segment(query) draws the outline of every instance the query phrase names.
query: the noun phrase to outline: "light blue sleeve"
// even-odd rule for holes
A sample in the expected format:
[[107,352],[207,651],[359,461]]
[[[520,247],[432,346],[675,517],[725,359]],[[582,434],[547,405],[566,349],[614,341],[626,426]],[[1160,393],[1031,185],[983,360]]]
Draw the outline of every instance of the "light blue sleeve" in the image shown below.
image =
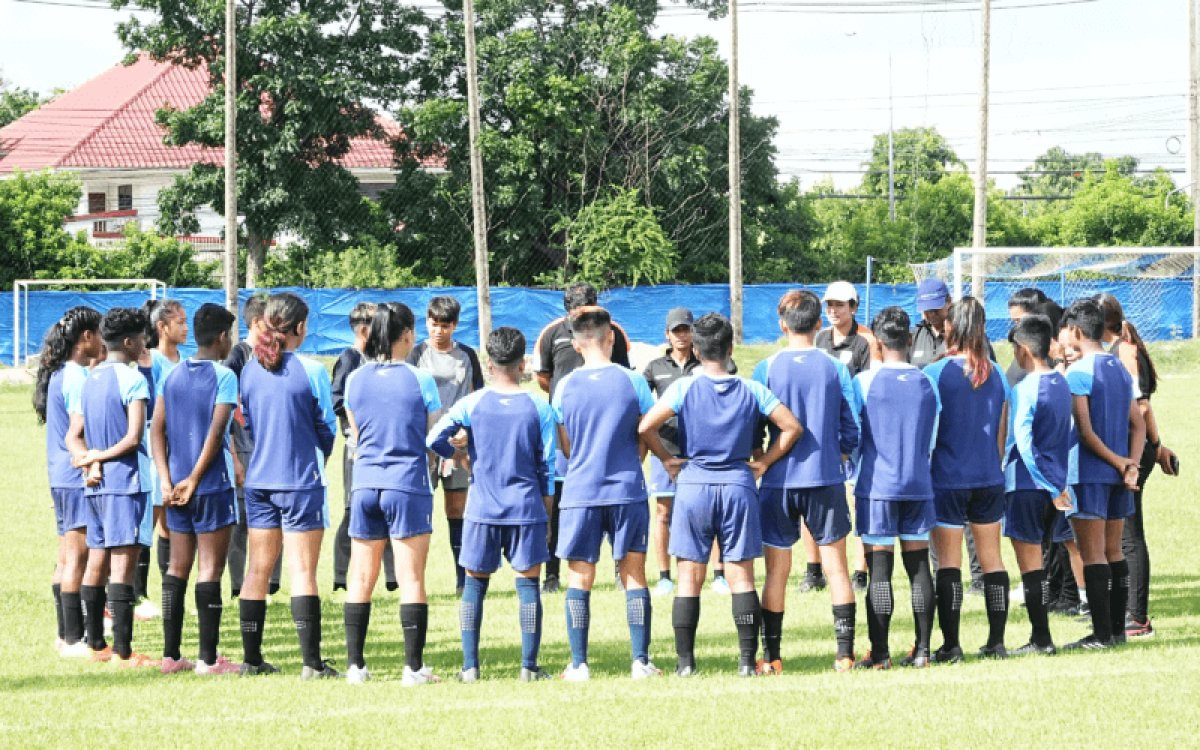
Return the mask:
[[878,369],[868,369],[856,375],[854,381],[856,388],[859,402],[860,425],[862,422],[862,415],[865,411],[870,389],[876,376],[879,371]]
[[747,380],[746,383],[755,397],[759,411],[764,416],[769,416],[781,403],[777,396],[773,393],[763,384],[752,380]]
[[342,386],[343,392],[343,408],[350,411],[355,411],[357,407],[353,403],[351,384],[354,380],[355,376],[372,366],[372,363],[365,363],[348,374]]
[[118,379],[120,380],[122,404],[126,405],[135,400],[149,400],[150,396],[149,387],[145,378],[137,371],[129,368],[118,366]]
[[62,389],[65,406],[68,414],[77,414],[82,415],[82,390],[88,376],[87,368],[78,367],[69,365],[62,379]]
[[[622,368],[622,370],[628,377],[637,397],[640,414],[646,414],[655,404],[654,398],[647,381],[644,376],[635,371]],[[562,392],[561,386],[556,392],[556,396]],[[561,409],[556,407],[556,412],[561,413]]]
[[1068,385],[1073,396],[1088,396],[1092,393],[1093,381],[1093,368],[1094,359],[1090,357],[1069,366],[1066,375]]
[[418,381],[423,401],[428,412],[433,413],[442,409],[442,404],[437,387],[436,381],[431,374],[410,365],[406,365],[412,372]]
[[452,458],[455,452],[454,447],[450,445],[449,440],[460,428],[470,428],[470,414],[473,408],[490,389],[486,387],[481,390],[473,392],[461,399],[449,408],[436,423],[427,437],[426,444],[428,448],[444,458]]
[[[936,446],[940,425],[940,416],[942,409],[938,381],[934,379],[934,374],[928,371],[934,366],[932,365],[920,371],[927,376],[931,383],[934,400],[935,411],[929,451],[932,455]],[[935,373],[940,376],[941,368]],[[944,360],[938,361],[943,363],[948,360]]]
[[839,412],[839,446],[842,454],[851,455],[859,444],[861,437],[861,422],[859,396],[853,380],[846,365],[835,358],[830,357],[838,374],[839,384],[842,396],[842,402]]
[[542,469],[547,482],[543,488],[543,495],[554,495],[556,452],[557,454],[557,420],[555,411],[545,399],[537,396],[531,396],[539,413],[540,427],[543,453],[542,458]]
[[[1061,493],[1063,488],[1057,488],[1044,476],[1037,464],[1034,452],[1033,427],[1036,411],[1039,378],[1027,376],[1014,391],[1013,405],[1014,413],[1012,422],[1013,426],[1013,441],[1024,464],[1032,479],[1038,486],[1056,496]],[[1032,387],[1025,386],[1032,381]]]
[[940,386],[940,379],[947,365],[953,360],[949,357],[946,357],[926,366],[922,371],[930,380],[934,387],[935,393],[939,392]]
[[680,412],[687,392],[695,381],[695,376],[687,376],[677,380],[669,386],[659,399],[658,404],[665,406],[677,414]]
[[575,373],[571,372],[564,376],[562,380],[558,383],[553,395],[551,405],[555,418],[558,423],[565,423],[562,394],[564,393],[565,387],[572,379]]
[[217,363],[212,363],[217,376],[217,386],[216,403],[236,406],[238,402],[238,382],[236,374],[231,370]]
[[755,367],[752,373],[751,379],[755,382],[762,384],[764,386],[768,386],[768,377],[770,365],[775,356],[772,356],[759,362]]
[[331,454],[337,431],[337,418],[332,405],[331,384],[329,374],[321,363],[304,357],[300,357],[306,372],[311,390],[317,406],[317,421],[316,428],[322,451],[327,458]]

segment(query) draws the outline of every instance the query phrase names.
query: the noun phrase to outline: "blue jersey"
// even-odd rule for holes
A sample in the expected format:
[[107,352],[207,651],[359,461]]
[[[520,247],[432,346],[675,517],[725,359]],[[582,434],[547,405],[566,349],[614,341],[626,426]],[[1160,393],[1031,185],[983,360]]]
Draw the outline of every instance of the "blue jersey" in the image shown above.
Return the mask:
[[862,438],[855,495],[866,499],[888,501],[911,501],[932,500],[931,455],[937,434],[940,406],[934,382],[915,366],[904,363],[888,363],[859,374],[856,378],[862,398],[861,412]]
[[[122,440],[129,431],[128,405],[136,400],[148,401],[150,395],[146,381],[138,371],[124,364],[105,362],[92,369],[82,388],[81,401],[85,432],[85,441],[89,450],[107,450]],[[145,458],[144,440],[138,448],[102,465],[103,478],[99,485],[86,488],[87,494],[109,494],[126,495],[148,492],[151,488],[151,476],[140,468]]]
[[[1104,444],[1121,457],[1129,453],[1129,424],[1130,404],[1137,396],[1131,376],[1117,357],[1107,353],[1094,353],[1083,357],[1068,368],[1066,378],[1072,395],[1087,397],[1092,429]],[[1090,483],[1109,484],[1123,484],[1123,476],[1113,467],[1078,442],[1071,449],[1068,480],[1070,484]]]
[[1009,405],[1009,426],[1004,467],[1006,491],[1044,490],[1057,498],[1067,487],[1069,454],[1073,436],[1072,399],[1066,376],[1052,371],[1044,373],[1028,373],[1011,391]]
[[411,493],[432,494],[425,442],[429,416],[442,408],[436,381],[431,375],[403,362],[391,363],[366,362],[350,374],[345,385],[345,407],[353,416],[358,429],[352,489],[398,490]]
[[502,525],[516,525],[548,522],[543,497],[553,494],[556,421],[551,406],[542,397],[525,392],[504,392],[488,387],[470,394],[453,405],[439,420],[427,439],[427,446],[446,459],[452,457],[455,451],[448,441],[461,427],[468,430],[468,452],[472,466],[471,482],[464,518],[475,522]]
[[[789,408],[806,430],[789,453],[772,465],[762,477],[761,487],[780,488],[811,488],[835,485],[846,481],[841,456],[851,454],[858,445],[860,433],[858,421],[859,397],[848,367],[821,349],[784,349],[761,362],[754,369],[753,379],[765,386]],[[771,442],[778,439],[779,430],[773,425],[768,425]]]
[[560,507],[565,508],[624,504],[647,501],[647,492],[641,461],[638,432],[639,417],[651,409],[655,402],[645,379],[639,374],[615,364],[575,369],[560,381],[553,397],[555,420],[564,425],[571,446]]
[[151,363],[149,367],[143,367],[139,364],[138,369],[147,382],[150,395],[146,410],[146,423],[150,423],[158,395],[161,391],[160,385],[165,378],[178,364],[169,359],[157,349],[149,349]]
[[335,441],[336,417],[333,410],[329,375],[319,362],[287,352],[278,371],[268,371],[255,359],[247,363],[242,372],[240,387],[242,411],[246,426],[254,438],[255,448],[246,471],[245,487],[255,489],[292,490],[316,489],[325,485],[324,462],[331,453]]
[[[233,371],[213,361],[188,359],[171,368],[158,385],[158,405],[166,409],[165,423],[168,452],[168,465],[172,483],[178,483],[190,475],[201,454],[214,417],[214,409],[218,404],[236,407],[238,399],[238,380]],[[228,419],[223,429],[221,454],[214,459],[201,477],[196,489],[196,494],[213,494],[223,492],[233,487],[233,461],[227,447],[229,426]]]
[[46,445],[49,485],[52,489],[65,488],[77,489],[83,486],[83,476],[80,469],[73,466],[70,452],[66,446],[65,439],[69,429],[71,414],[82,414],[81,398],[83,386],[88,377],[88,369],[68,360],[51,375],[48,387],[46,409]]
[[760,416],[769,416],[780,403],[779,399],[760,383],[733,376],[717,378],[701,373],[674,381],[658,401],[672,410],[679,417],[679,442],[682,456],[688,462],[677,477],[677,484],[735,484],[755,488],[754,477],[748,465]]
[[999,438],[1004,406],[1008,397],[1008,386],[1004,374],[996,363],[992,361],[989,376],[978,388],[973,387],[965,368],[966,358],[958,355],[943,358],[925,368],[924,372],[935,384],[941,407],[941,412],[931,468],[933,486],[940,490],[958,490],[999,486],[1004,481],[1001,467]]

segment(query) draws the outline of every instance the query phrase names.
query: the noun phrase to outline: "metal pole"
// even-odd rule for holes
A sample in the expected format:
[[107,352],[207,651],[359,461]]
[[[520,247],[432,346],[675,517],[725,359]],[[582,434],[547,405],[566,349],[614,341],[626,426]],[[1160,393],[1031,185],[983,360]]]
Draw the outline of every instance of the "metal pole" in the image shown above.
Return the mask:
[[[237,153],[236,100],[237,89],[236,40],[236,0],[226,0],[225,6],[226,22],[225,34],[224,107],[225,128],[224,133],[224,270],[223,277],[226,307],[236,317],[238,313],[238,281],[237,270],[238,248],[237,209]],[[235,342],[239,333],[238,325],[231,330]]]
[[730,99],[728,168],[729,176],[729,273],[731,319],[735,342],[742,343],[744,330],[743,320],[742,249],[741,202],[740,99],[738,68],[738,17],[737,0],[729,0],[731,46],[729,73],[729,95]]
[[893,97],[892,68],[892,58],[889,53],[889,119],[888,142],[888,192],[889,220],[894,222],[896,218],[895,189],[894,138],[894,120]]
[[479,333],[481,346],[485,345],[492,328],[492,321],[490,297],[490,277],[488,260],[486,214],[483,177],[483,166],[480,139],[480,109],[475,28],[474,0],[463,0],[466,57],[469,138],[475,275],[476,279]]
[[[978,163],[976,173],[972,247],[978,249],[986,247],[987,212],[989,85],[990,53],[990,33],[991,0],[982,0],[981,39],[981,83],[980,87]],[[971,283],[972,295],[982,302],[984,296],[983,281],[983,255],[977,252],[972,254],[971,265]]]
[[[1200,21],[1197,5],[1198,0],[1188,0],[1189,81],[1189,173],[1188,178],[1193,189],[1191,195],[1193,207],[1193,246],[1200,247],[1200,188],[1194,187],[1200,178],[1200,31],[1197,26]],[[1191,338],[1200,338],[1200,253],[1193,255],[1192,325]]]
[[866,268],[865,301],[865,310],[863,320],[869,326],[872,319],[871,316],[871,296],[873,276],[873,264],[874,260],[873,256],[868,255],[866,259]]
[[13,364],[14,368],[19,367],[20,363],[20,356],[19,352],[20,340],[20,310],[19,283],[14,281],[13,286]]

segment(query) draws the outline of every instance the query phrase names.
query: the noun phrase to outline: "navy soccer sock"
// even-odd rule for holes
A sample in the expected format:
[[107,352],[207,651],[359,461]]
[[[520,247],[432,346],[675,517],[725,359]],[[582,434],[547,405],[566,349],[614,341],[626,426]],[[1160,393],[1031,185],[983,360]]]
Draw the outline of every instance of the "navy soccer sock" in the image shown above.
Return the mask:
[[[590,591],[573,588],[567,588],[564,605],[567,631],[571,654],[572,666],[576,666],[587,662],[588,636],[590,620]],[[521,619],[524,630],[524,612]]]
[[649,651],[651,627],[652,608],[650,594],[646,588],[626,590],[627,621],[630,633],[631,649],[633,661],[645,663],[649,662]]
[[483,605],[490,579],[467,576],[464,583],[464,588],[460,604],[460,627],[464,660],[463,669],[479,668],[479,647],[480,629],[484,610]]
[[522,667],[535,671],[538,667],[538,659],[542,630],[543,609],[541,600],[539,583],[537,578],[516,577],[516,587],[519,603],[519,613],[522,647]]

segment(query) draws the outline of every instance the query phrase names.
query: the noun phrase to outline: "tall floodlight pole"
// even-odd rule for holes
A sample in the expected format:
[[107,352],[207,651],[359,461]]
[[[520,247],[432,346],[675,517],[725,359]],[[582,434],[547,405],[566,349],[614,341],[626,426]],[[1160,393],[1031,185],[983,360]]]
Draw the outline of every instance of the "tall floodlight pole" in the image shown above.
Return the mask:
[[896,218],[895,179],[894,140],[894,117],[892,71],[892,58],[889,53],[889,119],[888,142],[888,194],[889,220],[894,222]]
[[[237,317],[238,311],[238,277],[237,273],[238,247],[236,169],[236,104],[237,82],[236,59],[236,0],[225,0],[226,19],[225,41],[224,94],[224,217],[225,221],[224,242],[224,272],[223,276],[226,308]],[[234,327],[235,341],[239,330]]]
[[486,229],[486,212],[483,179],[483,168],[480,138],[480,108],[475,27],[474,0],[464,0],[464,21],[466,56],[469,140],[475,271],[476,280],[479,334],[481,346],[485,344],[492,328],[492,320],[490,298],[490,281]]
[[[1196,185],[1200,178],[1200,32],[1197,25],[1200,21],[1200,13],[1197,8],[1197,4],[1200,0],[1188,0],[1189,85],[1189,173],[1187,177],[1191,191],[1193,210],[1193,245],[1200,248],[1200,188]],[[1193,258],[1192,323],[1192,338],[1200,338],[1200,251]]]
[[729,275],[731,320],[735,342],[741,343],[743,339],[742,230],[741,213],[741,160],[740,137],[740,100],[738,70],[738,0],[729,0],[731,47],[729,70],[729,95],[730,99],[728,168],[729,178]]
[[[980,249],[986,247],[987,218],[988,142],[990,46],[991,30],[990,26],[991,4],[990,0],[982,0],[981,43],[981,73],[979,125],[978,161],[975,182],[974,219],[972,241],[973,248]],[[983,255],[977,252],[971,255],[971,294],[982,301],[984,291],[983,286]]]

